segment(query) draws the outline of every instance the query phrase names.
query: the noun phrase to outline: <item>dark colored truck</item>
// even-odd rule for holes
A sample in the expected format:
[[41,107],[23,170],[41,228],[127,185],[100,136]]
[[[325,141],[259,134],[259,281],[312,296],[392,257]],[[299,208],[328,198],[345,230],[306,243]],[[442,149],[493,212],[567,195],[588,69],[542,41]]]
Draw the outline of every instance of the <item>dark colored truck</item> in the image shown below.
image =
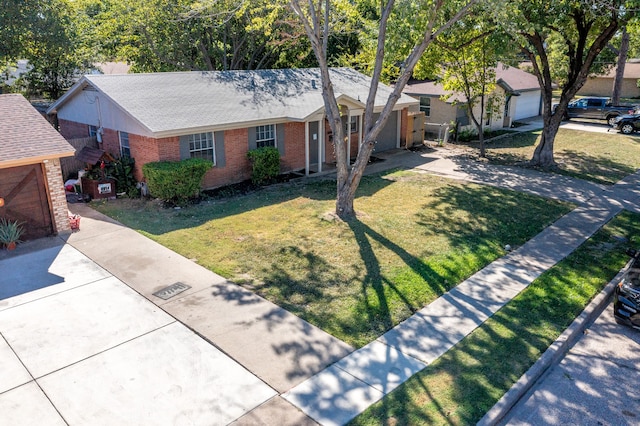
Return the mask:
[[635,106],[625,105],[618,106],[612,105],[609,98],[591,97],[585,97],[569,102],[564,119],[577,118],[582,118],[602,120],[606,120],[609,125],[613,126],[615,118],[621,115],[633,113]]

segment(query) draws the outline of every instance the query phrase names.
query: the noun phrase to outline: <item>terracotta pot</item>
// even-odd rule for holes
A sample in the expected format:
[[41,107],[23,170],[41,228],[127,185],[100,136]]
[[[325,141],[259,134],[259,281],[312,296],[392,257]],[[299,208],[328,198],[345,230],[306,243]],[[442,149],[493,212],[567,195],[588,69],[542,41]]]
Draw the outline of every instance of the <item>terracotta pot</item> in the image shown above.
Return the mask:
[[7,243],[6,246],[7,250],[14,250],[16,247],[16,242],[9,242],[11,243]]

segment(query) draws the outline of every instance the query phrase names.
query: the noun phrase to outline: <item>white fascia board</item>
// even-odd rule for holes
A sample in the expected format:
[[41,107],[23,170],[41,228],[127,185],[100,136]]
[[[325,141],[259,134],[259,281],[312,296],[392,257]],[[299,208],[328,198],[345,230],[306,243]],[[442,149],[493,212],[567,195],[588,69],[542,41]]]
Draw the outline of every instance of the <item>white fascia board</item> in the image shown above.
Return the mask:
[[163,138],[188,135],[192,134],[230,130],[243,129],[262,125],[279,124],[294,122],[303,122],[307,120],[305,119],[286,117],[279,117],[279,118],[256,120],[242,122],[238,122],[219,125],[213,125],[195,127],[178,129],[174,129],[163,131],[153,132],[151,136],[155,138]]

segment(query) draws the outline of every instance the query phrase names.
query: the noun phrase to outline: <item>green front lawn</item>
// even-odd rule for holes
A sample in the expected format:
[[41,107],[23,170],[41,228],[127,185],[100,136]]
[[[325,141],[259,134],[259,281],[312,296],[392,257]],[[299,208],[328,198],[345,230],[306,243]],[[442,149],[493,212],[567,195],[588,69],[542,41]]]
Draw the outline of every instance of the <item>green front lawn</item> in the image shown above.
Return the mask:
[[[607,185],[611,185],[640,168],[640,138],[633,136],[627,136],[611,133],[599,133],[565,129],[560,129],[554,142],[554,155],[559,167],[558,172],[571,176]],[[499,164],[521,164],[531,159],[535,148],[538,144],[541,131],[520,133],[491,142],[487,144],[487,156],[491,162]]]
[[360,218],[350,222],[335,221],[330,213],[335,207],[335,182],[330,180],[308,180],[273,186],[252,194],[224,199],[213,199],[179,210],[162,208],[158,203],[140,200],[121,200],[91,203],[98,209],[177,252],[246,287],[352,345],[359,347],[371,341],[475,272],[502,255],[506,244],[518,247],[570,209],[570,205],[495,188],[454,182],[446,179],[408,171],[393,171],[363,178],[355,204]]
[[[477,329],[437,360],[352,421],[351,425],[469,425],[476,424],[483,416],[558,337],[591,300],[617,273],[630,258],[623,253],[626,247],[638,248],[640,244],[640,215],[624,212],[608,224],[575,252],[534,281],[531,285]],[[620,236],[628,238],[630,243],[621,242]],[[612,315],[610,310],[603,315]]]

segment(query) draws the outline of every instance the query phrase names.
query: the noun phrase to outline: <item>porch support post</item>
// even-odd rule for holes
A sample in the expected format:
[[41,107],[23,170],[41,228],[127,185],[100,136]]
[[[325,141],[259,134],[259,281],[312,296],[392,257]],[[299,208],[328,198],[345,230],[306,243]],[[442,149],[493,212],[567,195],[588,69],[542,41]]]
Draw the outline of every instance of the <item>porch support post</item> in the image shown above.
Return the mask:
[[318,131],[319,135],[318,150],[318,173],[322,172],[323,157],[322,155],[325,143],[325,135],[326,131],[325,126],[325,121],[324,116],[318,121]]
[[346,137],[347,141],[347,159],[349,166],[351,163],[350,157],[351,137],[351,119],[350,121],[351,116],[351,112],[349,109],[347,112],[347,133]]
[[400,148],[401,140],[402,117],[402,110],[398,110],[397,112],[397,116],[396,143],[396,148]]
[[359,149],[363,142],[363,128],[362,130],[363,124],[363,115],[359,115],[361,116],[358,116],[358,145]]
[[305,176],[309,176],[310,160],[310,150],[309,143],[310,145],[309,136],[309,122],[305,120]]

